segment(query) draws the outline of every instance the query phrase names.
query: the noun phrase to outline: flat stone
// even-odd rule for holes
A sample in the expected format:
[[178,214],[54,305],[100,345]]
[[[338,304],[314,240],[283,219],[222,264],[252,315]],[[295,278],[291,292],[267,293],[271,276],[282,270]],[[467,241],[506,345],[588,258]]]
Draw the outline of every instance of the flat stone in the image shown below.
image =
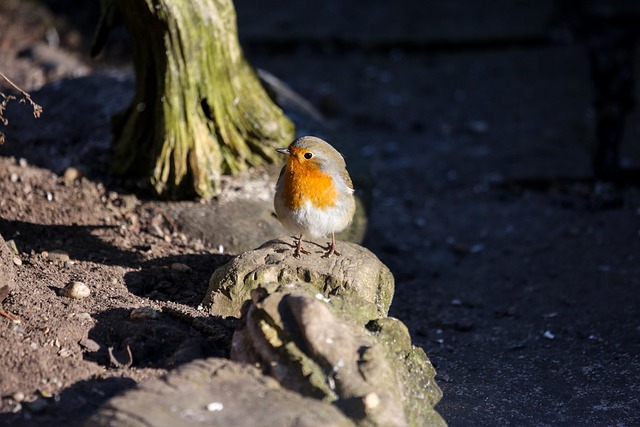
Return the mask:
[[263,376],[257,368],[225,359],[211,358],[189,363],[169,373],[163,378],[142,382],[137,387],[107,401],[86,423],[86,427],[163,427],[167,426],[256,427],[286,427],[290,426],[321,427],[354,427],[353,423],[332,405],[302,396],[282,388],[273,378]]
[[79,341],[79,345],[85,349],[90,352],[96,352],[100,350],[100,344],[99,344],[94,340],[89,338],[85,338]]
[[49,260],[56,261],[66,262],[70,260],[70,256],[67,252],[62,250],[57,249],[55,250],[49,251],[47,256]]

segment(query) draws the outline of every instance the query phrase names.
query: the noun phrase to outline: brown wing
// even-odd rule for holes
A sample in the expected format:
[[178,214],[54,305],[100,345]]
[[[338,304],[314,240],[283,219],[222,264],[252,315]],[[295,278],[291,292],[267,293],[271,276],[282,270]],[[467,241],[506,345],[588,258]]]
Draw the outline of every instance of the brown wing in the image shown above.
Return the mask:
[[343,178],[347,185],[351,190],[354,190],[354,187],[351,179],[346,169],[345,169],[340,172],[340,176]]
[[285,174],[286,166],[287,165],[283,166],[279,174],[278,181],[277,179],[276,187],[278,187],[283,178],[284,172]]

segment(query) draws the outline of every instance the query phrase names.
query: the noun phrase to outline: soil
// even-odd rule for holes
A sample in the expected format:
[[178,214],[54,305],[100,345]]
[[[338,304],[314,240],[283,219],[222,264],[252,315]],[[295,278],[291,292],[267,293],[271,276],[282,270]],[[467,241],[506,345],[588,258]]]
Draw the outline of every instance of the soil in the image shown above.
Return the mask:
[[[359,182],[372,187],[369,227],[364,243],[390,267],[396,278],[396,294],[390,313],[408,325],[415,344],[424,348],[434,365],[445,396],[437,408],[450,425],[640,425],[640,192],[634,184],[617,187],[591,180],[588,142],[593,140],[589,119],[590,87],[583,52],[579,46],[541,46],[422,55],[419,51],[370,51],[313,44],[273,51],[275,45],[254,40],[247,51],[253,63],[276,74],[310,100],[329,120],[321,126],[295,109],[291,113],[301,133],[320,132],[344,152],[351,169],[365,170]],[[225,355],[234,324],[207,317],[200,305],[212,271],[230,258],[192,235],[185,235],[168,213],[170,203],[153,200],[109,174],[109,116],[125,106],[133,82],[122,34],[117,32],[104,56],[93,62],[86,56],[98,5],[77,6],[75,2],[51,1],[44,4],[14,0],[0,4],[0,70],[33,95],[50,119],[29,117],[29,107],[11,102],[7,140],[0,150],[0,235],[19,249],[12,259],[16,277],[0,307],[20,321],[0,317],[0,425],[80,425],[106,398],[193,359]],[[638,164],[638,113],[629,119],[624,156],[627,167]],[[91,296],[77,301],[60,295],[67,284],[80,281],[89,286]]]

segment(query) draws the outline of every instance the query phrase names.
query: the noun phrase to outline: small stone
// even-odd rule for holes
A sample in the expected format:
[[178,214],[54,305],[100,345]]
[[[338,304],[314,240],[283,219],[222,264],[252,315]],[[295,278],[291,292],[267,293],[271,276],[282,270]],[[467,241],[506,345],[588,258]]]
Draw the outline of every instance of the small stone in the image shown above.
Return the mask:
[[73,299],[83,299],[89,296],[91,291],[87,285],[82,282],[76,281],[78,282],[71,282],[61,290],[60,295],[66,297]]
[[12,395],[12,399],[16,402],[20,402],[24,401],[25,397],[25,395],[24,393],[19,391],[20,392],[17,392]]
[[140,307],[132,310],[130,314],[130,319],[135,320],[144,320],[155,319],[159,317],[159,312],[151,307]]
[[223,403],[219,402],[212,402],[207,405],[207,410],[211,412],[221,411],[225,408],[224,407]]
[[364,398],[364,405],[366,409],[371,410],[372,410],[378,407],[381,403],[380,398],[378,394],[374,392],[372,392],[367,394]]
[[58,355],[62,357],[67,357],[71,355],[72,353],[69,349],[65,348],[63,348],[58,351]]
[[81,178],[82,175],[79,170],[74,167],[70,167],[65,170],[65,171],[63,175],[63,179],[66,184],[70,184],[77,180]]
[[82,320],[90,320],[92,319],[90,314],[88,312],[84,312],[83,313],[79,313],[75,316],[79,319]]
[[7,246],[14,254],[18,255],[20,252],[17,246],[15,241],[12,239],[13,240],[8,240],[5,242]]
[[548,330],[544,332],[543,337],[547,339],[551,340],[555,339],[555,335],[550,331]]
[[17,266],[21,266],[22,264],[22,260],[18,257],[13,257],[12,262],[13,260],[13,263]]
[[[46,390],[38,390],[38,391],[42,398],[43,397],[48,399],[53,397],[53,395],[50,391]],[[47,382],[51,384],[55,384],[59,382],[60,381],[56,379],[58,378],[54,378],[49,380],[43,379],[43,383],[47,383]]]
[[66,262],[70,260],[69,254],[67,252],[60,250],[53,250],[48,252],[48,258],[54,261],[59,261]]
[[89,338],[85,338],[79,341],[79,345],[85,349],[90,352],[96,352],[100,350],[100,345],[95,341]]
[[175,271],[183,273],[185,273],[189,272],[193,269],[187,265],[183,263],[173,263],[171,266],[171,268]]

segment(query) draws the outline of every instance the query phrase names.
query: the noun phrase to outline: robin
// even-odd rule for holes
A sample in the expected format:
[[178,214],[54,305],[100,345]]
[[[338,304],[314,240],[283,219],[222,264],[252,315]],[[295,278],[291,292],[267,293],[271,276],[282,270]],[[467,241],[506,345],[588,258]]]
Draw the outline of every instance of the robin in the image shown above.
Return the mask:
[[355,204],[353,184],[346,168],[346,164],[342,155],[328,143],[318,137],[304,136],[295,140],[286,148],[275,149],[277,152],[287,155],[286,165],[282,168],[276,186],[274,205],[278,219],[288,231],[299,235],[293,257],[299,258],[302,253],[309,254],[302,247],[302,235],[309,235],[313,237],[322,237],[331,232],[332,240],[323,256],[340,255],[336,250],[335,239],[335,232],[340,232],[348,226],[354,216]]

